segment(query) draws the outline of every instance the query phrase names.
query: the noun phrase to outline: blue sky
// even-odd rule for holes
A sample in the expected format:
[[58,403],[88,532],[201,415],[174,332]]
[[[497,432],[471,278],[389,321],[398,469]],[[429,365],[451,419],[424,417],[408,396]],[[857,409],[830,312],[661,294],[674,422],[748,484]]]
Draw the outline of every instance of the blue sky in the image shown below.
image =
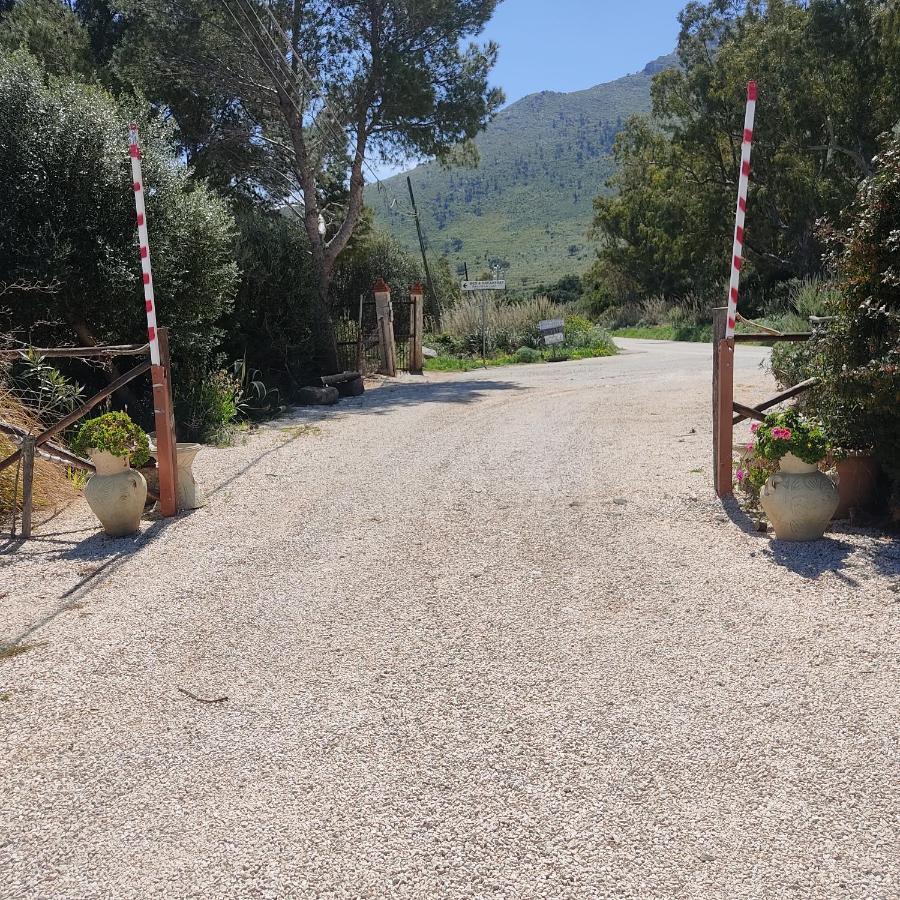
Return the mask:
[[499,60],[491,82],[504,89],[509,103],[540,90],[569,91],[583,89],[640,70],[647,62],[674,49],[678,32],[677,15],[688,0],[502,0],[484,36],[500,44]]
[[[678,33],[677,15],[688,0],[503,0],[480,41],[495,40],[500,46],[499,60],[490,82],[502,88],[509,104],[529,94],[545,90],[568,92],[587,88],[640,70],[652,59],[674,50]],[[386,165],[373,161],[380,178],[410,168],[413,162],[402,165]]]

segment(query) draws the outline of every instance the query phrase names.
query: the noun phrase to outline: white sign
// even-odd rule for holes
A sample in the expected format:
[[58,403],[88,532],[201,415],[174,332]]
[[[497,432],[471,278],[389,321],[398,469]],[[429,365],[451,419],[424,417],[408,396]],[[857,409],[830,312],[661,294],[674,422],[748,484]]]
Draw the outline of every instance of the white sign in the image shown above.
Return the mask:
[[492,281],[462,281],[462,292],[489,291],[495,290],[499,291],[506,290],[507,284],[505,280],[496,280]]
[[564,333],[564,320],[560,319],[544,320],[539,323],[539,330],[546,346],[564,342],[565,338]]

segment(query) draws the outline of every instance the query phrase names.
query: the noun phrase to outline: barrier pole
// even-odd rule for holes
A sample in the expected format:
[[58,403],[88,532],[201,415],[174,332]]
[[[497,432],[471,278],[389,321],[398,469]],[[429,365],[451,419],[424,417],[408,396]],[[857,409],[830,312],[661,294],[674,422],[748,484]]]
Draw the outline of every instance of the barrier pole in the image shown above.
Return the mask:
[[157,464],[159,472],[160,492],[159,509],[164,518],[174,516],[177,511],[176,486],[177,469],[174,420],[172,404],[170,368],[166,341],[166,359],[162,360],[159,330],[157,325],[155,296],[150,256],[145,199],[145,188],[143,178],[137,125],[133,122],[129,128],[129,146],[137,220],[141,264],[151,363],[151,372],[157,445]]
[[745,232],[745,221],[750,173],[750,163],[757,96],[757,86],[755,81],[750,81],[747,87],[747,99],[738,184],[738,196],[735,223],[728,302],[728,311],[725,339],[733,338],[735,330],[739,290],[740,272],[742,267]]

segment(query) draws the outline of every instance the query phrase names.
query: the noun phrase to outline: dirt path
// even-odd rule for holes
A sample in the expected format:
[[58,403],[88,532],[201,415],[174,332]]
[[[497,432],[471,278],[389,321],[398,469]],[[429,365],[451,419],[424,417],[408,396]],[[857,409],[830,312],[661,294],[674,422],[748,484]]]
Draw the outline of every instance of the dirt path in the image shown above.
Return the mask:
[[[629,351],[616,359],[492,370],[381,388],[328,412],[298,416],[231,450],[204,450],[197,467],[212,496],[209,507],[169,524],[152,524],[136,542],[108,542],[83,515],[51,523],[30,546],[0,556],[0,644],[14,642],[26,652],[0,660],[0,898],[593,897],[894,897],[898,892],[897,613],[900,607],[900,547],[886,539],[845,530],[805,549],[769,542],[710,497],[708,347],[622,341]],[[741,348],[738,393],[752,400],[769,392],[761,351]]]

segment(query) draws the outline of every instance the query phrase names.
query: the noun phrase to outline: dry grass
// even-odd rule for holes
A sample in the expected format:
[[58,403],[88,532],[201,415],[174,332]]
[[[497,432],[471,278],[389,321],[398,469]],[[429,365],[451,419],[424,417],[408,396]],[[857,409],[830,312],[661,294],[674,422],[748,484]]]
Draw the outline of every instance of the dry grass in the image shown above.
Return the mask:
[[[34,508],[39,511],[57,511],[71,502],[77,494],[75,486],[67,477],[62,467],[38,457],[35,464],[34,493]],[[0,472],[0,522],[8,522],[14,509],[21,510],[22,498],[21,474],[16,463]],[[42,430],[37,418],[7,389],[0,384],[0,421],[23,428],[35,434]],[[17,444],[8,436],[0,432],[0,460],[4,459],[17,449]]]

